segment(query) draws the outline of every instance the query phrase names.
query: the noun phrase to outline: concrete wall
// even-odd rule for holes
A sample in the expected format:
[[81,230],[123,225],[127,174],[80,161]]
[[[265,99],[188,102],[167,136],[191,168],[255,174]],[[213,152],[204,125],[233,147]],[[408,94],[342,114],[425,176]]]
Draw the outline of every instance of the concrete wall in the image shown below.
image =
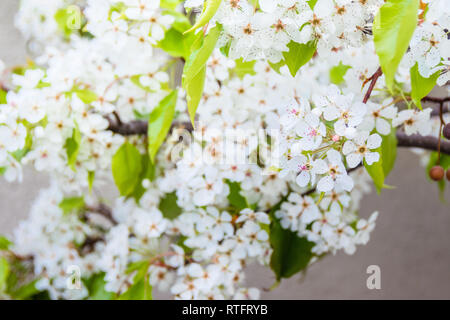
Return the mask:
[[[406,150],[401,150],[396,167],[388,180],[388,184],[393,185],[396,189],[383,191],[380,197],[375,194],[366,197],[361,212],[362,216],[367,216],[375,210],[380,212],[378,223],[371,240],[367,246],[359,248],[355,255],[349,256],[342,253],[325,258],[317,264],[312,266],[303,280],[298,277],[283,281],[279,287],[271,292],[264,292],[261,298],[274,299],[430,299],[450,299],[450,207],[439,202],[437,188],[428,182],[416,156]],[[45,176],[37,174],[31,170],[25,170],[23,184],[9,184],[0,179],[0,233],[10,234],[19,220],[26,217],[32,200],[47,183]],[[18,0],[0,0],[0,58],[10,65],[23,62],[26,56],[24,43],[19,34],[13,27],[13,16],[18,4]],[[268,288],[273,284],[274,279],[270,271],[252,266],[248,273],[248,284]],[[381,290],[368,290],[366,286],[366,270],[369,265],[378,265],[381,269]],[[447,188],[446,196],[450,201],[450,192]]]

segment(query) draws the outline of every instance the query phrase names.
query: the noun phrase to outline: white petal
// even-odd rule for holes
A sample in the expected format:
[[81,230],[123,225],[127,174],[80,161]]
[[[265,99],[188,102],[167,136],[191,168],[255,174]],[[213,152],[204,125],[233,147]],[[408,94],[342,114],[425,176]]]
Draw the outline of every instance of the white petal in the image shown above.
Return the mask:
[[372,165],[374,163],[379,161],[380,157],[380,156],[378,152],[369,152],[365,155],[365,159],[368,165]]
[[376,134],[373,134],[368,138],[367,143],[367,147],[370,149],[375,149],[379,147],[380,147],[381,143],[382,143],[382,139],[380,135]]

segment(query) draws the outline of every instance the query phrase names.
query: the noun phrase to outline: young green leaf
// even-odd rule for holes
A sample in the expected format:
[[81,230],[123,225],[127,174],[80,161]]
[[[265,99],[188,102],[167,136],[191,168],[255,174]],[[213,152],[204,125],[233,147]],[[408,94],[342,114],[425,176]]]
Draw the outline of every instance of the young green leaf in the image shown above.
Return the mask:
[[98,100],[98,97],[96,93],[90,90],[86,89],[77,89],[77,88],[72,91],[77,95],[79,99],[83,101],[84,103],[89,104]]
[[73,130],[72,137],[68,138],[65,143],[64,147],[66,150],[67,157],[68,161],[68,165],[75,171],[75,166],[77,157],[79,152],[81,141],[81,134],[77,126]]
[[435,73],[428,78],[425,78],[420,75],[418,68],[418,62],[410,69],[411,87],[411,97],[416,106],[422,109],[421,100],[435,87],[437,79],[440,75],[440,71]]
[[342,64],[342,62],[341,61],[338,65],[331,68],[329,74],[330,81],[335,84],[338,85],[344,82],[344,77],[347,72],[351,67],[347,65]]
[[10,240],[3,236],[0,236],[0,251],[3,250],[8,250],[10,246],[13,243]]
[[10,268],[9,263],[4,257],[0,257],[0,292],[2,292],[6,290],[8,277],[10,272]]
[[289,51],[283,53],[284,60],[289,69],[290,73],[291,73],[292,77],[295,77],[299,69],[309,61],[313,57],[316,50],[317,45],[315,41],[311,41],[305,44],[298,43],[293,41],[288,44]]
[[230,204],[231,205],[240,211],[248,207],[247,200],[240,194],[241,188],[240,184],[237,182],[233,182],[227,181],[228,186],[229,184],[230,192],[228,196],[228,200]]
[[313,256],[312,250],[314,243],[309,241],[304,237],[299,237],[296,233],[286,229],[283,229],[278,219],[274,218],[270,227],[270,243],[273,250],[270,262],[270,265],[276,276],[277,281],[279,281],[283,278],[288,278],[305,269]]
[[152,300],[152,288],[149,282],[148,276],[144,276],[142,279],[136,282],[126,291],[118,297],[118,300]]
[[179,216],[182,212],[182,210],[177,204],[177,197],[175,192],[167,194],[166,194],[164,198],[162,198],[159,205],[159,209],[165,218],[172,220]]
[[206,0],[203,10],[201,15],[194,25],[193,27],[186,31],[184,32],[187,33],[193,31],[208,24],[208,23],[214,16],[219,8],[222,1],[223,0]]
[[[198,48],[191,54],[187,60],[183,71],[182,82],[187,95],[187,99],[188,109],[192,123],[194,126],[195,114],[201,99],[205,82],[206,68],[206,64],[214,49],[222,29],[221,25],[218,25],[210,30],[204,39],[202,44],[198,45],[198,42],[194,42],[193,46]],[[201,39],[196,40],[200,41]]]
[[387,87],[392,90],[394,81],[394,77],[401,60],[403,56],[406,52],[415,29],[417,25],[418,17],[419,0],[387,0],[380,9],[373,23],[373,29],[375,48],[380,61],[381,67],[385,77]]
[[150,158],[152,162],[154,162],[155,157],[160,147],[166,138],[166,137],[170,130],[171,126],[175,114],[176,102],[177,104],[178,91],[174,90],[163,99],[159,104],[152,112],[149,117],[148,132],[148,146]]
[[59,204],[59,208],[64,212],[62,213],[67,214],[74,211],[78,211],[80,210],[85,206],[85,202],[84,197],[71,197],[69,198],[64,198]]
[[113,292],[109,292],[105,290],[106,281],[104,279],[105,273],[99,273],[92,276],[88,279],[84,281],[85,285],[89,292],[89,299],[92,300],[111,300],[115,297]]
[[381,152],[380,157],[382,157],[382,164],[384,176],[386,179],[394,167],[397,155],[397,147],[398,141],[396,135],[396,130],[397,129],[393,128],[390,134],[382,137]]
[[388,136],[382,136],[382,142],[381,146],[377,149],[372,151],[379,153],[380,157],[379,161],[374,163],[369,166],[364,159],[364,165],[367,171],[371,177],[378,193],[380,193],[382,188],[388,187],[384,183],[386,178],[392,170],[394,166],[396,158],[397,152],[397,144],[396,131],[394,128]]
[[139,179],[142,169],[142,164],[141,155],[138,149],[133,145],[126,141],[118,150],[112,159],[112,172],[115,183],[119,191],[122,196],[128,196],[132,193],[136,186],[139,181]]
[[236,60],[235,61],[235,68],[231,71],[234,73],[240,78],[244,78],[244,76],[248,74],[251,75],[255,75],[256,73],[254,70],[254,68],[256,61],[250,61],[246,62],[241,58]]

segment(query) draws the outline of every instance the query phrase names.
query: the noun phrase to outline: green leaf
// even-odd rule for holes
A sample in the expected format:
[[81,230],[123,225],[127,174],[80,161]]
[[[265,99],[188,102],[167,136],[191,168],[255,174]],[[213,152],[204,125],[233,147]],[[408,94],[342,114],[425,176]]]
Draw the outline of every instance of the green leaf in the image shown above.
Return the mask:
[[[194,125],[195,114],[201,99],[205,82],[206,64],[216,45],[219,36],[222,30],[222,25],[215,25],[217,26],[210,30],[203,41],[195,51],[191,53],[184,67],[182,79],[182,83],[187,95],[187,100],[188,108],[192,124]],[[196,42],[194,42],[193,46],[198,46]]]
[[233,71],[238,77],[242,79],[245,75],[249,74],[250,75],[255,75],[256,73],[254,70],[254,66],[256,62],[257,61],[249,61],[247,62],[243,61],[243,57],[239,59],[234,61],[236,65]]
[[72,137],[68,138],[65,143],[64,147],[66,150],[67,157],[68,161],[68,165],[75,171],[75,166],[81,143],[81,134],[77,125],[73,130]]
[[315,41],[311,41],[305,44],[299,43],[292,41],[288,45],[289,51],[283,53],[284,60],[289,69],[290,73],[291,73],[292,77],[295,77],[299,69],[309,61],[313,56],[316,51],[316,47],[317,45]]
[[10,267],[8,262],[5,257],[0,257],[0,292],[2,292],[6,290],[7,285],[7,281],[10,271]]
[[98,100],[98,97],[96,93],[88,89],[81,89],[75,88],[75,89],[71,91],[76,94],[81,101],[82,101],[86,104],[90,104]]
[[432,75],[428,79],[421,76],[418,70],[418,62],[410,69],[411,87],[411,97],[416,106],[422,109],[421,100],[435,87],[437,79],[440,75],[440,71],[438,71]]
[[268,62],[272,69],[279,74],[280,74],[280,71],[281,67],[285,66],[286,64],[287,63],[283,60],[281,60],[281,61],[277,63],[273,63],[269,61]]
[[105,273],[100,273],[92,276],[87,280],[84,280],[85,285],[88,290],[89,294],[89,300],[113,300],[114,296],[114,292],[109,292],[105,290],[106,281],[104,279]]
[[11,294],[12,297],[16,300],[24,300],[28,299],[37,294],[41,292],[37,289],[35,285],[38,280],[39,279],[36,279],[20,287]]
[[142,170],[135,189],[132,193],[132,195],[136,201],[137,202],[138,202],[146,191],[142,184],[143,180],[147,179],[151,181],[155,180],[155,167],[154,165],[151,161],[148,155],[149,154],[146,154],[141,156],[142,162]]
[[397,152],[397,139],[395,133],[395,129],[393,129],[390,134],[386,136],[382,136],[382,142],[381,146],[377,149],[372,151],[379,153],[380,157],[379,161],[374,163],[369,166],[364,159],[364,165],[367,171],[371,177],[373,181],[378,193],[380,193],[382,189],[387,187],[384,182],[386,178],[392,170],[394,166],[396,158]]
[[63,33],[64,37],[67,39],[69,38],[73,30],[68,27],[68,20],[70,17],[68,10],[65,8],[56,11],[54,18],[57,24],[59,31]]
[[195,129],[195,116],[197,109],[202,97],[205,82],[206,70],[206,66],[204,66],[196,76],[184,85],[184,88],[186,92],[187,97],[186,98],[191,122]]
[[92,191],[93,185],[95,178],[95,171],[88,171],[88,180],[89,192],[91,192]]
[[164,198],[162,198],[159,204],[159,209],[162,213],[164,217],[170,220],[172,220],[176,218],[182,213],[182,209],[177,205],[177,197],[176,192],[172,192],[174,193],[170,193],[166,194]]
[[8,250],[9,248],[12,244],[12,242],[10,240],[3,236],[0,236],[0,251],[3,250]]
[[382,140],[380,157],[382,158],[382,164],[384,176],[386,179],[394,167],[397,155],[397,148],[398,140],[397,142],[396,131],[394,127],[390,134],[385,136],[382,136],[383,140]]
[[347,65],[342,64],[342,62],[340,62],[339,65],[335,66],[330,69],[329,77],[331,82],[337,85],[338,85],[344,82],[344,77],[347,72],[351,67]]
[[142,164],[141,155],[138,149],[133,145],[126,141],[118,150],[112,159],[112,172],[115,183],[119,191],[122,196],[128,196],[134,191],[139,179],[142,169]]
[[419,0],[387,0],[384,5],[380,8],[379,12],[375,18],[373,25],[373,33],[376,52],[379,58],[382,70],[385,76],[386,84],[388,88],[392,91],[394,81],[394,77],[401,60],[403,56],[406,52],[415,29],[417,25],[418,17]]
[[241,188],[240,183],[236,182],[227,181],[228,186],[229,184],[230,192],[227,198],[230,204],[231,205],[240,211],[248,207],[247,201],[245,197],[244,197],[240,194]]
[[183,0],[161,0],[160,2],[160,6],[161,8],[174,10],[182,1]]
[[312,10],[313,10],[318,0],[307,0],[307,2],[308,4],[311,9]]
[[154,161],[155,157],[160,147],[166,138],[166,137],[170,130],[171,126],[175,114],[176,102],[177,104],[178,91],[174,90],[162,100],[158,106],[154,109],[150,115],[149,119],[148,130],[148,146],[150,158],[153,163]]
[[85,205],[85,201],[83,196],[79,197],[75,197],[65,198],[59,203],[59,206],[65,215],[72,212],[75,211],[80,211]]
[[7,104],[7,92],[5,90],[1,89],[0,90],[0,104]]
[[187,33],[195,30],[208,24],[208,23],[214,16],[219,8],[222,1],[223,0],[206,0],[203,11],[201,15],[196,22],[193,27],[186,31],[185,33]]
[[283,278],[288,278],[305,269],[313,256],[312,249],[314,247],[314,243],[309,241],[304,237],[298,237],[297,233],[293,232],[289,230],[283,229],[278,219],[273,219],[270,228],[270,243],[273,250],[270,262],[270,265],[276,276],[277,281],[279,281]]
[[184,36],[181,32],[171,27],[165,34],[165,38],[158,43],[158,46],[163,50],[170,55],[174,57],[182,57],[185,59],[189,57],[190,51],[191,46],[195,38],[190,34]]
[[118,300],[152,300],[152,288],[149,282],[148,276],[145,276],[140,280],[135,283],[125,292],[118,297]]
[[[367,171],[371,177],[373,181],[378,193],[380,193],[384,185],[385,176],[384,175],[383,167],[382,163],[381,154],[380,155],[380,161],[376,162],[369,166],[364,159],[364,165]],[[375,150],[373,151],[378,151],[379,149]]]

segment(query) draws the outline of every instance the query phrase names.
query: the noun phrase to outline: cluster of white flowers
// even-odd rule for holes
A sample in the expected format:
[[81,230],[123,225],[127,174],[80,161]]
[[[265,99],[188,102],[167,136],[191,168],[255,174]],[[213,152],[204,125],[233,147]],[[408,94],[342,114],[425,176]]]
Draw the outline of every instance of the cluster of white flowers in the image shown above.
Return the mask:
[[[17,22],[26,37],[48,44],[33,64],[14,72],[9,82],[0,82],[11,87],[0,107],[0,169],[8,181],[21,180],[22,165],[29,164],[51,176],[52,184],[37,200],[28,219],[16,229],[13,251],[22,257],[31,258],[39,290],[47,290],[52,298],[84,298],[91,294],[83,281],[81,291],[67,290],[67,266],[78,265],[84,278],[104,274],[105,290],[117,294],[127,292],[141,271],[136,266],[144,266],[148,284],[181,299],[256,299],[260,291],[245,284],[245,266],[252,262],[268,265],[271,257],[270,224],[277,220],[284,229],[312,242],[312,263],[320,256],[340,250],[353,255],[357,246],[368,243],[378,212],[365,219],[357,215],[363,195],[370,191],[370,178],[363,167],[379,162],[381,141],[398,128],[408,134],[437,135],[440,123],[431,117],[432,110],[403,109],[397,102],[406,102],[390,96],[381,77],[369,102],[363,103],[362,88],[378,68],[379,62],[370,38],[372,20],[383,1],[320,0],[316,2],[299,0],[259,1],[259,10],[245,0],[223,0],[214,20],[224,28],[218,47],[229,46],[228,58],[217,48],[207,62],[205,87],[197,113],[196,128],[188,136],[182,128],[173,128],[156,157],[154,179],[142,181],[143,194],[139,199],[122,197],[114,201],[110,211],[102,207],[104,200],[96,193],[102,186],[113,183],[111,164],[113,156],[125,141],[130,142],[143,154],[149,141],[143,136],[123,136],[110,130],[111,123],[145,120],[176,84],[169,75],[175,59],[156,47],[176,20],[176,15],[160,8],[159,0],[120,0],[50,1],[40,8],[36,0],[23,1]],[[404,60],[395,78],[399,86],[408,90],[410,61],[418,61],[420,73],[425,76],[448,67],[448,13],[444,0],[431,1],[426,20],[421,23],[411,44],[410,57]],[[282,58],[291,41],[299,43],[317,42],[318,56],[306,64],[293,80],[286,65],[275,71],[271,66]],[[54,19],[56,12],[72,4],[82,5],[83,32],[64,39]],[[185,91],[179,89],[175,120],[180,123],[187,121]],[[66,198],[83,196],[84,206],[65,212],[61,204]],[[330,71],[334,68],[345,68],[341,83],[333,80]],[[185,1],[185,7],[200,7],[204,1]],[[37,7],[43,12],[41,21],[36,14]],[[445,83],[448,75],[442,75],[439,82]],[[73,143],[78,146],[73,158]]]
[[448,41],[450,26],[450,13],[448,7],[448,2],[444,0],[429,1],[423,1],[427,6],[426,12],[424,11],[422,15],[422,19],[416,29],[410,44],[410,49],[405,57],[410,67],[417,63],[419,72],[423,78],[428,78],[436,72],[440,72],[437,83],[442,86],[446,84],[450,79],[450,73],[448,72],[450,67],[450,41]]
[[[366,41],[371,33],[371,22],[378,9],[384,3],[379,0],[362,1],[340,0],[320,0],[316,1],[296,0],[275,0],[259,1],[259,9],[255,10],[255,6],[249,1],[245,0],[223,0],[215,18],[224,28],[223,43],[230,42],[230,57],[236,59],[241,57],[245,60],[251,60],[263,58],[275,63],[280,61],[283,57],[282,53],[288,51],[288,45],[291,41],[304,44],[313,41],[317,42],[319,56],[339,48],[351,46],[358,47]],[[186,5],[191,6],[201,5],[204,1],[189,1]]]

